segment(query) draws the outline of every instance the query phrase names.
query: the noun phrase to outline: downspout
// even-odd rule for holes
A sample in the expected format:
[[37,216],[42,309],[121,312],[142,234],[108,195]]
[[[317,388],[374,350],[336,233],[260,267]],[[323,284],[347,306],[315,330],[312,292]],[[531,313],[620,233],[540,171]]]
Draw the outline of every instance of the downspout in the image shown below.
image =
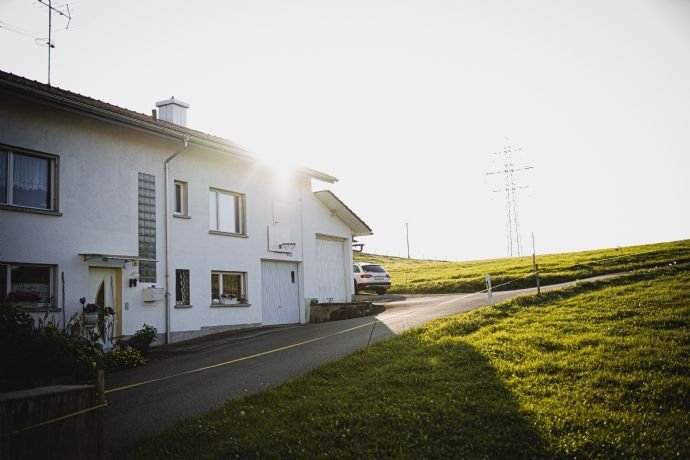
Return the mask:
[[165,255],[165,331],[165,344],[171,344],[171,312],[170,289],[170,265],[169,258],[170,240],[169,236],[170,226],[170,218],[171,214],[169,210],[168,199],[169,201],[169,163],[180,154],[188,147],[189,137],[182,138],[184,145],[173,154],[165,160],[164,167],[164,173],[165,191],[164,196],[165,218]]

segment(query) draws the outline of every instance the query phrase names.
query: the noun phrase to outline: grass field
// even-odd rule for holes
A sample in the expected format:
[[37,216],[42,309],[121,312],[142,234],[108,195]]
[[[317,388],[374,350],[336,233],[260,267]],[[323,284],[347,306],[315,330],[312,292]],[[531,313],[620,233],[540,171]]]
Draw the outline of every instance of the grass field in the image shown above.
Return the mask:
[[[355,262],[375,262],[383,265],[391,275],[392,280],[391,293],[433,293],[474,292],[484,289],[485,275],[491,273],[493,285],[495,286],[533,272],[532,257],[510,258],[462,262],[455,262],[409,259],[361,253],[355,253]],[[690,261],[690,240],[674,242],[562,254],[538,255],[537,259],[542,284],[552,284],[604,274],[622,272],[668,264],[669,263]],[[533,276],[528,276],[498,289],[512,289],[532,287],[536,284]]]
[[315,370],[305,376],[249,397],[233,400],[202,417],[192,418],[119,454],[125,458],[582,458],[690,458],[690,265],[682,264],[550,292],[538,297],[523,297],[454,317],[437,320]]

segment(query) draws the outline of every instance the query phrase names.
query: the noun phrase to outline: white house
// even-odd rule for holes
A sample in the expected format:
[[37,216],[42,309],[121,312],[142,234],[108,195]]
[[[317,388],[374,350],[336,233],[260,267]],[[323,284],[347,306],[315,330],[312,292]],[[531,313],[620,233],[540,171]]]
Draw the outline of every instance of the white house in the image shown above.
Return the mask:
[[352,237],[371,234],[371,229],[331,192],[312,192],[312,180],[335,183],[336,177],[306,168],[281,175],[232,142],[185,127],[188,104],[173,98],[157,103],[157,113],[142,114],[0,71],[0,298],[8,295],[38,315],[47,311],[61,321],[82,310],[80,300],[112,307],[116,314],[116,336],[132,334],[145,323],[155,326],[169,342],[228,328],[308,322],[310,301],[348,301],[352,295]]

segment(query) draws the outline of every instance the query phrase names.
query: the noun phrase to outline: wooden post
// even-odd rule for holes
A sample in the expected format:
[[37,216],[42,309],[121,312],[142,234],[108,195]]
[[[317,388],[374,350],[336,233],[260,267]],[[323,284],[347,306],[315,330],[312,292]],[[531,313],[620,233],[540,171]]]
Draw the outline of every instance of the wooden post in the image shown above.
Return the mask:
[[[102,408],[98,411],[97,434],[98,438],[97,442],[98,450],[98,457],[100,460],[104,459],[105,454],[104,431],[104,408]],[[97,404],[100,405],[105,403],[105,378],[104,369],[99,368],[97,371],[96,387],[97,395]]]

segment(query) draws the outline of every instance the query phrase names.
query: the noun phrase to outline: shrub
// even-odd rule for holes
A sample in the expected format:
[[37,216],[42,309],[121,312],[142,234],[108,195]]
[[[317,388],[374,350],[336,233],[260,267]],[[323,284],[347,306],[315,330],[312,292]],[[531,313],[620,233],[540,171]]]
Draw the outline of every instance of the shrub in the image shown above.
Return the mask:
[[106,353],[105,358],[106,368],[112,370],[126,369],[143,365],[145,363],[144,358],[138,350],[127,346],[121,346],[123,347],[118,347]]
[[143,327],[135,332],[132,337],[128,342],[131,343],[137,343],[145,345],[149,345],[156,340],[157,336],[157,329],[154,327],[143,323]]
[[93,378],[95,369],[103,364],[103,352],[100,346],[79,335],[73,335],[59,328],[52,322],[36,325],[33,318],[12,305],[6,304],[0,307],[0,350],[0,369],[11,370],[0,378],[0,388],[8,390],[66,381],[84,382]]

